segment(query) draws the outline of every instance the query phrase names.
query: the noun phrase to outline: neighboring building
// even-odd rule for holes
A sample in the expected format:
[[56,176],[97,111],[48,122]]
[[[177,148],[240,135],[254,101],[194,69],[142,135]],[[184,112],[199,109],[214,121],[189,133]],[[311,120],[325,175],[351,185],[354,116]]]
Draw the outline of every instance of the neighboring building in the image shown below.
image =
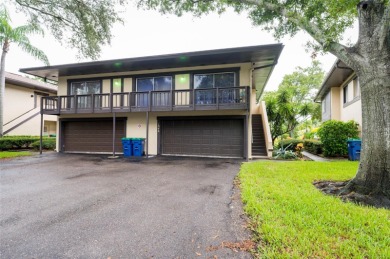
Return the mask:
[[315,98],[315,102],[321,102],[322,110],[322,121],[335,120],[347,121],[352,120],[356,121],[359,125],[359,129],[361,132],[362,118],[362,111],[359,82],[358,78],[352,69],[347,66],[341,61],[337,60],[325,79],[320,89]]
[[[41,97],[46,96],[55,96],[57,93],[57,86],[55,85],[42,82],[7,72],[5,72],[5,87],[4,110],[3,114],[4,118],[3,133],[5,136],[10,135],[30,135],[39,136],[41,127],[40,112],[40,107]],[[56,134],[57,128],[56,129],[57,121],[56,116],[48,115],[44,115],[43,120],[43,135],[49,135]]]
[[283,48],[282,44],[266,45],[134,58],[21,69],[25,73],[58,81],[58,97],[44,97],[43,112],[47,114],[54,114],[58,116],[59,125],[58,129],[57,150],[64,152],[108,153],[113,151],[113,138],[116,152],[122,152],[121,138],[126,136],[146,138],[146,155],[172,155],[251,158],[257,156],[271,156],[272,144],[264,103],[257,104],[256,95],[261,95]]

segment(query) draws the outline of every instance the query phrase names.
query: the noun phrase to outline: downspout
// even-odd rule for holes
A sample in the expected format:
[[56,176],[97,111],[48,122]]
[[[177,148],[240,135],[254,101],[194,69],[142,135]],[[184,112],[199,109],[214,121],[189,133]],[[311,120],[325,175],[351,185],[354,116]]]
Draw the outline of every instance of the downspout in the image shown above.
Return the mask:
[[[253,71],[269,67],[274,67],[278,64],[278,60],[275,61],[271,64],[255,67],[252,68],[252,79],[253,77]],[[268,76],[264,84],[264,86],[261,93],[259,93],[259,97],[261,96],[263,91],[264,91],[265,86],[267,83],[272,73],[273,68]],[[258,101],[257,99],[256,101]]]
[[43,135],[42,137],[43,133],[43,97],[41,97],[40,108],[41,119],[40,120],[40,145],[39,149],[40,155],[42,155],[43,141]]
[[148,158],[148,154],[149,138],[149,111],[147,111],[146,114],[146,135],[145,146],[145,150],[146,158]]
[[116,133],[115,135],[116,129],[116,114],[117,113],[113,112],[113,131],[112,148],[113,148],[112,152],[112,156],[108,157],[111,158],[117,158],[119,157],[115,155],[115,141]]

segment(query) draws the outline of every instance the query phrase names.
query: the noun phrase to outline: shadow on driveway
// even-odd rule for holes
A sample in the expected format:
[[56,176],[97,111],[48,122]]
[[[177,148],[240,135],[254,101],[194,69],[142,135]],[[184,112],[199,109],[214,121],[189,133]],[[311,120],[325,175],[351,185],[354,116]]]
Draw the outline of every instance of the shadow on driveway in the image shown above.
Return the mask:
[[0,204],[0,258],[7,258],[200,258],[251,258],[248,252],[236,252],[227,248],[216,248],[223,242],[240,242],[250,238],[248,231],[244,228],[245,222],[241,217],[242,209],[238,194],[233,185],[233,180],[239,170],[242,160],[221,159],[157,157],[148,159],[109,159],[105,156],[60,154],[54,153],[41,156],[19,158],[0,162],[1,169],[0,176],[1,191]]

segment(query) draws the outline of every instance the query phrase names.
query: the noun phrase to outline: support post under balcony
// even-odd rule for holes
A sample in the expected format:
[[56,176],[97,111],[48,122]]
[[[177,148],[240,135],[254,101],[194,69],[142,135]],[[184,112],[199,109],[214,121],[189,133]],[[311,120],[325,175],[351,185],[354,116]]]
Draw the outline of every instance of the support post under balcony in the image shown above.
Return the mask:
[[41,112],[40,113],[40,145],[39,149],[40,155],[42,154],[43,142],[43,135],[42,137],[43,133],[43,97],[41,97],[40,108]]

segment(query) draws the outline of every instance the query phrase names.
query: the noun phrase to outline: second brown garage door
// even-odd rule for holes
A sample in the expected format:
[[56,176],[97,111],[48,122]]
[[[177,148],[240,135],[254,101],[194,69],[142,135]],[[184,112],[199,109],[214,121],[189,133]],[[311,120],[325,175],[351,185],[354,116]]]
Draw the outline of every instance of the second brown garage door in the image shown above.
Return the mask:
[[[113,126],[112,118],[111,120],[82,121],[62,121],[62,132],[61,151],[68,152],[80,152],[103,153],[107,153],[112,152]],[[117,120],[116,125],[115,152],[122,152],[121,138],[125,136],[125,120]]]
[[244,157],[244,119],[219,119],[213,118],[207,119],[201,118],[203,119],[161,119],[161,153],[167,155],[183,155],[206,156],[237,157]]

